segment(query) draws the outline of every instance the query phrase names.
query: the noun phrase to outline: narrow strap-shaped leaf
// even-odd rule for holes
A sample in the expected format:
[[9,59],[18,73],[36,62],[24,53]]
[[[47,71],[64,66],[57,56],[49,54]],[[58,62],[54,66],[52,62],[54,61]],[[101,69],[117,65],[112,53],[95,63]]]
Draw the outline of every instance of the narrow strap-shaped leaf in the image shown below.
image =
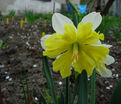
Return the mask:
[[112,95],[111,100],[111,104],[121,104],[121,79],[120,79],[117,84]]
[[24,68],[24,77],[26,84],[26,89],[27,101],[28,104],[30,103],[29,90],[28,82],[25,70]]
[[77,9],[70,0],[68,0],[67,4],[68,3],[69,3],[71,8],[73,19],[74,25],[77,27],[79,20],[78,22],[78,18],[80,15],[79,11]]
[[77,15],[81,15],[80,14],[78,10],[70,0],[68,0],[68,3],[70,3],[71,7]]
[[39,103],[40,104],[47,104],[46,100],[42,92],[40,92],[42,91],[38,89],[39,93],[40,91]]
[[79,95],[78,104],[88,104],[88,83],[87,74],[85,70],[83,70],[82,73],[79,78],[80,79],[79,84],[80,82],[79,87]]
[[70,80],[68,76],[66,79],[66,93],[65,102],[66,100],[65,104],[70,104],[70,99],[71,93],[70,92],[70,88],[69,81],[70,83],[69,79]]
[[24,86],[24,85],[21,78],[20,77],[20,82],[22,85],[23,92],[24,94],[25,104],[27,104],[27,100],[26,93]]
[[60,95],[58,99],[58,104],[64,104],[64,96],[62,91],[60,91]]
[[0,84],[0,104],[4,103],[3,102],[2,96],[1,85],[1,81]]
[[25,104],[27,104],[27,101],[26,92],[24,88],[24,84],[22,82],[23,92],[24,92]]
[[51,73],[49,68],[48,61],[46,56],[43,56],[42,58],[44,71],[46,78],[49,89],[51,97],[52,97],[53,104],[57,104],[57,102],[55,90],[53,81]]
[[93,73],[91,77],[91,104],[95,104],[95,84],[96,72],[96,68],[95,70],[94,68]]
[[64,101],[65,99],[64,98],[63,89],[62,91],[62,86],[60,85],[59,84],[60,94],[58,101],[58,104],[65,104]]
[[60,104],[64,104],[64,96],[61,90],[60,95]]
[[74,90],[72,98],[71,104],[73,104],[76,96],[79,90],[79,75],[78,75],[75,82]]
[[72,8],[73,17],[73,21],[75,26],[77,27],[78,23],[78,16],[74,11]]

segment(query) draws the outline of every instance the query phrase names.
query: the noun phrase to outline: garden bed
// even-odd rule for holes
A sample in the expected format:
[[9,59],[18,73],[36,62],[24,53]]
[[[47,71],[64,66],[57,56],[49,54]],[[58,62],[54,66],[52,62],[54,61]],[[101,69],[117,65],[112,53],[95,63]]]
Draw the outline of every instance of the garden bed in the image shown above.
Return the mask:
[[[34,89],[35,92],[34,95],[36,101],[38,96],[37,88],[42,89],[47,86],[46,80],[44,74],[42,64],[42,50],[40,42],[40,39],[42,35],[43,29],[44,20],[36,22],[35,24],[30,24],[24,23],[23,27],[24,28],[20,29],[20,24],[19,20],[15,19],[17,20],[13,22],[11,22],[7,25],[4,20],[4,22],[0,22],[0,40],[4,40],[2,41],[8,44],[8,46],[4,49],[0,50],[0,78],[2,89],[3,100],[3,104],[24,104],[24,95],[21,82],[20,79],[24,80],[24,70],[26,71],[28,80],[29,86],[30,89]],[[103,78],[97,75],[96,84],[96,104],[109,104],[109,101],[117,81],[118,81],[121,76],[121,41],[120,41],[115,38],[114,37],[112,33],[110,33],[106,35],[105,39],[105,43],[113,45],[111,49],[110,55],[112,55],[115,59],[116,60],[114,64],[110,65],[108,68],[112,70],[113,74],[113,78]],[[58,85],[59,80],[60,81],[64,81],[61,78],[59,73],[53,72],[53,77],[56,85]],[[50,21],[47,24],[46,33],[50,33],[49,34],[53,32]],[[49,60],[50,64],[53,60]],[[73,78],[72,81],[73,83]]]

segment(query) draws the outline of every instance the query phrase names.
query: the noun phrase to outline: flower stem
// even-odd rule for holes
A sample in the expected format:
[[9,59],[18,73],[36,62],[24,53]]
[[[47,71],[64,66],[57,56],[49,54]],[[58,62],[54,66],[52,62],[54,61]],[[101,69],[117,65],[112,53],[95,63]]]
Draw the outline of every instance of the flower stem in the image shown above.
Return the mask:
[[94,69],[93,72],[91,79],[91,104],[95,104],[95,83],[96,73],[96,69]]
[[67,2],[69,2],[73,10],[79,15],[80,15],[79,11],[78,10],[73,4],[70,0],[67,0]]
[[65,99],[66,97],[65,102],[66,100],[65,104],[70,104],[70,99],[69,98],[70,94],[69,83],[69,77],[67,77],[66,80],[66,95]]
[[80,79],[79,83],[80,81],[79,85],[80,83],[79,92],[79,97],[78,104],[88,104],[88,83],[87,74],[85,70],[83,70],[82,73],[79,78],[80,78]]

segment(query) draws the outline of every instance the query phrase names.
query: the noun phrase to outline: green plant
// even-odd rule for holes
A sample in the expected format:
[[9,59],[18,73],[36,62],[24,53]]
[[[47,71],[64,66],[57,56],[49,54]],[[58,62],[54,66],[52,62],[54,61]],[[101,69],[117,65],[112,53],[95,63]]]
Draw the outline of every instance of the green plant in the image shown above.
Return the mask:
[[0,21],[2,21],[2,14],[0,10]]
[[10,12],[9,10],[9,15],[10,17],[15,16],[15,12],[16,11],[12,10]]
[[[48,91],[46,88],[44,89],[45,95],[40,91],[40,93],[39,104],[49,104],[47,103],[56,104],[74,104],[76,96],[77,98],[78,96],[78,102],[75,103],[82,104],[88,104],[88,92],[91,91],[91,104],[95,104],[95,83],[96,73],[96,69],[94,69],[92,74],[91,76],[91,80],[89,81],[88,80],[87,72],[90,71],[90,66],[89,69],[86,73],[85,69],[86,69],[85,67],[84,70],[80,70],[82,71],[80,75],[78,72],[76,74],[72,73],[73,76],[75,76],[75,81],[74,88],[71,90],[70,84],[71,85],[70,81],[70,77],[66,77],[65,80],[65,92],[63,95],[63,91],[64,89],[60,88],[60,91],[58,95],[55,89],[54,82],[52,77],[52,73],[51,73],[48,61],[48,58],[46,56],[42,56],[43,67],[47,83],[48,87]],[[110,104],[115,104],[116,100],[118,101],[117,104],[120,102],[120,95],[119,91],[120,91],[121,87],[121,83],[119,83],[117,88],[116,89],[118,88],[119,90],[116,90],[115,91],[112,97],[113,98],[112,103],[113,101],[115,102]],[[75,26],[77,26],[77,24],[80,20],[81,16],[77,13],[76,14],[75,9],[73,9],[73,13],[72,16],[70,16],[74,22]],[[30,99],[27,80],[26,81],[26,86],[27,94],[25,94],[26,102],[28,101],[28,102],[32,101]],[[76,52],[73,54],[78,57],[78,51],[79,45],[75,44],[75,48],[73,45],[74,49],[70,51],[72,52],[72,51]],[[60,69],[64,69],[65,66],[59,66],[63,59],[59,59],[61,60],[57,62],[56,68],[58,69],[58,66]],[[108,26],[110,25],[111,27],[114,26],[115,22],[115,18],[112,25],[111,23],[105,25],[103,26]],[[111,19],[107,17],[106,16],[104,20],[109,20]],[[65,50],[64,52],[60,52],[60,54],[58,55],[64,55],[61,53],[65,53]],[[66,72],[64,73],[65,75],[67,71],[66,70],[67,66],[64,71]],[[78,60],[77,57],[75,59],[74,61],[78,61]],[[49,50],[51,54],[52,50],[51,49]],[[88,44],[83,44],[86,46],[88,46]],[[94,47],[100,47],[98,45]],[[90,84],[90,86],[88,85],[88,81]],[[87,63],[84,63],[84,67],[86,64]],[[63,73],[63,70],[60,71]],[[105,27],[101,27],[99,28],[103,28]],[[92,43],[91,46],[92,47],[93,47]],[[80,61],[78,64],[80,65]],[[47,46],[50,47],[51,45]],[[65,62],[63,65],[66,64]],[[57,38],[54,39],[58,39],[58,37]],[[89,50],[87,49],[86,49],[87,51]],[[92,54],[94,52],[93,50]],[[55,54],[55,53],[53,54],[54,56]],[[94,68],[96,66],[95,64]],[[88,38],[88,33],[87,36]],[[60,38],[59,41],[61,40]],[[64,58],[66,57],[65,55]],[[101,57],[100,55],[100,57],[99,60]],[[27,79],[26,76],[25,78]],[[90,88],[91,90],[88,89]],[[117,98],[118,95],[118,100]],[[113,20],[112,18],[111,20]],[[60,35],[56,35],[58,36]],[[102,45],[101,47],[103,47]],[[58,56],[60,57],[62,56]],[[91,57],[93,57],[92,55]],[[93,37],[92,38],[93,40]],[[53,39],[52,40],[53,42]],[[55,50],[55,47],[54,48]],[[106,51],[106,48],[105,49]],[[24,91],[24,88],[23,89]]]
[[[61,88],[60,92],[60,96],[59,94],[58,98],[54,95],[56,94],[55,91],[53,82],[50,70],[48,64],[47,57],[43,56],[43,65],[46,78],[49,89],[49,91],[50,93],[47,92],[47,90],[45,90],[47,96],[45,97],[43,96],[46,102],[47,98],[48,99],[50,100],[47,100],[51,102],[51,104],[74,104],[75,98],[77,94],[79,97],[79,104],[89,104],[87,103],[88,101],[88,87],[87,89],[88,84],[86,71],[83,71],[81,75],[79,74],[78,74],[76,79],[75,80],[75,86],[73,91],[73,95],[72,92],[70,89],[70,80],[68,76],[65,80],[66,89],[65,92],[65,96],[64,96]],[[95,87],[95,78],[96,70],[94,70],[91,80],[91,85],[92,89],[96,88]],[[95,100],[95,91],[96,90],[91,90],[92,96],[91,94],[91,99],[94,100]],[[91,104],[94,104],[94,102],[93,100]],[[59,103],[62,102],[64,103]]]
[[31,23],[33,23],[37,20],[41,18],[51,20],[52,16],[52,14],[47,14],[35,13],[32,11],[25,11],[24,13],[24,17],[26,17],[28,22]]
[[37,14],[32,11],[25,11],[24,13],[24,17],[26,17],[29,24],[30,23],[34,23],[36,19],[38,19],[39,18]]
[[1,85],[1,81],[0,83],[0,104],[4,104],[3,103],[2,93],[1,88],[2,90]]
[[97,31],[101,31],[99,32],[106,34],[104,35],[109,34],[107,33],[113,29],[111,28],[117,27],[115,26],[120,27],[121,23],[121,19],[116,17],[107,16],[103,16],[101,25],[98,27]]
[[46,20],[51,20],[52,18],[52,14],[37,14],[41,17],[40,18],[48,19]]
[[112,29],[113,33],[115,37],[119,40],[121,40],[121,28],[116,26],[113,28]]
[[9,44],[5,43],[1,40],[0,41],[0,49],[3,49],[7,47],[8,45]]
[[121,78],[117,83],[117,84],[113,92],[111,99],[110,104],[121,104]]
[[25,11],[25,17],[27,17],[27,21],[30,23],[36,23],[34,22],[40,18],[40,15],[37,13],[32,12],[34,11]]
[[2,15],[1,10],[0,12],[0,18]]

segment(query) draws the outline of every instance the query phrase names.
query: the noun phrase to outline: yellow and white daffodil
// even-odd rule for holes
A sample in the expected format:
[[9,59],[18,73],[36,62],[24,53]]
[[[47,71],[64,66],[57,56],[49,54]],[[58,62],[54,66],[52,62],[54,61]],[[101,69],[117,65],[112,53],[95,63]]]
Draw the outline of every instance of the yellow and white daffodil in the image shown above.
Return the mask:
[[41,38],[41,44],[44,50],[43,55],[52,58],[56,58],[56,59],[53,63],[53,70],[57,71],[61,71],[60,72],[63,78],[65,78],[71,75],[71,69],[70,71],[71,66],[73,66],[75,71],[81,74],[82,70],[86,70],[86,71],[88,75],[92,75],[93,69],[96,68],[97,73],[104,77],[110,77],[112,76],[112,72],[108,69],[107,69],[105,65],[109,65],[113,63],[114,62],[114,58],[113,57],[109,55],[109,48],[111,47],[110,45],[102,44],[100,40],[104,40],[104,35],[96,32],[95,30],[100,24],[102,20],[100,13],[92,12],[84,17],[80,23],[78,24],[77,28],[76,28],[71,20],[63,15],[59,13],[55,13],[52,18],[52,26],[56,33],[55,33],[51,35],[45,35],[45,36]]

